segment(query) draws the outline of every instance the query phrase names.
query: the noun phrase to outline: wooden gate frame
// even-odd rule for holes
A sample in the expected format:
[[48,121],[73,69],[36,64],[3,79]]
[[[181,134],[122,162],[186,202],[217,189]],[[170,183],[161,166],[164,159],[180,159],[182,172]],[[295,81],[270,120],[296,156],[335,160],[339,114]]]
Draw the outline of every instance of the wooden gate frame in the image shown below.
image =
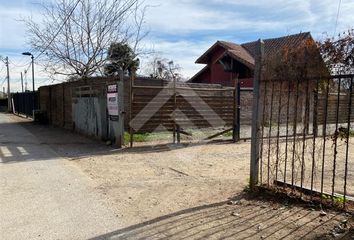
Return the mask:
[[[173,143],[180,143],[180,134],[190,135],[190,134],[181,130],[179,125],[176,122],[175,114],[174,112],[177,108],[177,90],[189,90],[193,91],[196,90],[208,92],[219,92],[232,91],[233,101],[233,125],[232,127],[212,135],[203,140],[209,140],[219,136],[230,131],[233,131],[232,138],[233,142],[239,141],[240,137],[239,133],[240,129],[240,87],[238,83],[238,79],[236,79],[233,89],[220,88],[201,88],[179,87],[176,86],[176,80],[174,77],[173,82],[173,88],[167,88],[173,90],[173,96],[174,109],[172,119],[173,117],[173,131],[172,129],[173,137]],[[133,146],[133,141],[134,131],[130,123],[133,119],[134,90],[135,89],[166,89],[166,86],[139,86],[135,85],[135,73],[130,75],[129,93],[129,97],[130,101],[129,106],[129,126],[130,144],[130,148],[134,147]]]

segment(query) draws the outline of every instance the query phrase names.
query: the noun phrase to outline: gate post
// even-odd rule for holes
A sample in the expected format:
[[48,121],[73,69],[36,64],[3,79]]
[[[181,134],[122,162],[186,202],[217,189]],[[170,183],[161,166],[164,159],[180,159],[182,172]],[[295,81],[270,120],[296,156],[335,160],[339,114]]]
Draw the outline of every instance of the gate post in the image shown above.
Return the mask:
[[237,73],[235,78],[233,79],[232,79],[234,83],[233,98],[233,106],[234,110],[233,111],[233,131],[232,136],[233,142],[238,142],[240,139],[240,89],[239,74]]
[[134,85],[135,74],[136,74],[135,70],[132,72],[130,76],[129,83],[129,118],[129,126],[130,144],[130,148],[134,147],[133,146],[133,135],[134,137],[133,129],[131,125],[131,124],[133,113],[132,114],[133,109],[134,93],[133,89]]
[[119,80],[117,84],[118,88],[118,98],[119,112],[118,125],[118,129],[116,137],[116,143],[118,148],[121,148],[124,143],[124,124],[125,116],[124,99],[124,74],[123,70],[121,70],[119,76]]
[[107,104],[109,119],[109,130],[110,134],[109,135],[111,139],[115,139],[115,146],[120,149],[124,143],[124,117],[125,113],[124,108],[124,74],[122,70],[119,73],[119,79],[115,84],[107,86]]
[[260,124],[259,117],[259,104],[260,88],[260,84],[262,68],[262,62],[264,51],[264,43],[260,38],[257,43],[256,49],[255,62],[255,70],[253,84],[253,101],[252,124],[251,147],[250,175],[250,188],[253,190],[258,182],[259,160],[259,128]]

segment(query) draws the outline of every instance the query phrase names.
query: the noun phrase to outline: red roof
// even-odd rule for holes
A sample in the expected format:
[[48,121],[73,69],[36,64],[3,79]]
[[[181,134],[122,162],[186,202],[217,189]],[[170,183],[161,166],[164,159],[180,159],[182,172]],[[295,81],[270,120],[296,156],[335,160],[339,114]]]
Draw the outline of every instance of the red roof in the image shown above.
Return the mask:
[[[204,64],[208,64],[208,57],[218,45],[225,49],[225,53],[228,53],[237,60],[250,64],[254,66],[254,61],[255,49],[257,41],[250,42],[241,44],[232,43],[232,42],[221,41],[217,41],[214,45],[209,48],[205,53],[196,60],[196,63]],[[308,39],[312,39],[311,35],[308,31],[304,33],[301,33],[282,37],[269,39],[264,39],[264,50],[265,56],[273,55],[277,53],[286,47],[290,48],[294,48],[298,47],[302,44],[304,40]]]
[[[197,59],[195,63],[203,64],[209,64],[209,60],[216,48],[221,47],[225,50],[223,55],[220,56],[219,59],[227,55],[246,66],[250,69],[253,70],[255,63],[254,57],[256,45],[257,41],[250,42],[239,44],[223,41],[218,41],[210,47],[206,52]],[[305,40],[309,39],[313,40],[309,32],[304,32],[306,33],[301,33],[277,38],[265,39],[264,42],[264,52],[265,58],[276,54],[280,51],[286,47],[289,48],[295,48],[300,46]],[[190,79],[191,82],[196,77],[208,69],[208,65]]]

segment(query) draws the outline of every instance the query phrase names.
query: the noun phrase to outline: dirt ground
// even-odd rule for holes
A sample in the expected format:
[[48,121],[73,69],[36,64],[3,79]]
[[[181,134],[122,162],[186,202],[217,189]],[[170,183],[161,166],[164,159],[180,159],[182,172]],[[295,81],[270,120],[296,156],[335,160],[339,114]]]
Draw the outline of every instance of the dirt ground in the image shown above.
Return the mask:
[[[81,158],[75,161],[86,174],[99,183],[99,190],[111,197],[112,204],[127,222],[127,224],[131,224],[177,211],[196,206],[222,201],[237,194],[247,185],[249,169],[248,165],[249,155],[249,144],[234,144],[216,143],[214,144],[189,146],[185,147],[161,146],[152,148],[143,146],[124,150],[116,154],[98,157],[89,157]],[[235,147],[240,148],[243,152],[234,153]]]
[[42,142],[51,146],[59,155],[63,156],[76,165],[78,170],[90,177],[95,185],[98,192],[105,196],[106,203],[123,223],[120,229],[92,239],[284,239],[328,239],[339,238],[346,234],[345,239],[352,239],[353,232],[348,232],[353,216],[326,210],[326,215],[313,206],[293,205],[283,199],[276,202],[267,200],[262,197],[251,198],[242,191],[248,186],[250,143],[213,142],[208,144],[170,145],[155,143],[146,144],[142,143],[132,149],[116,150],[103,144],[61,129],[22,122],[22,124]]

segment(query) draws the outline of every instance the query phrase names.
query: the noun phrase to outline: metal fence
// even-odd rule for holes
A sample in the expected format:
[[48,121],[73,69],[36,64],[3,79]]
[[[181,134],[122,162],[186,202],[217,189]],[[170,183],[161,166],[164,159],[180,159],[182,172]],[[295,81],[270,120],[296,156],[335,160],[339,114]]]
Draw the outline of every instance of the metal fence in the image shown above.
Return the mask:
[[34,110],[39,109],[39,99],[38,92],[26,92],[22,93],[14,93],[11,95],[12,99],[13,107],[13,112],[17,114],[20,114],[25,115],[28,117],[32,117],[33,111]]
[[299,194],[303,197],[315,198],[322,202],[327,202],[352,208],[354,197],[354,141],[354,110],[353,87],[354,75],[343,75],[313,78],[273,79],[263,79],[259,68],[256,76],[255,103],[260,107],[255,107],[252,142],[251,179],[252,187],[256,184],[271,188],[283,188]]
[[8,99],[6,98],[0,98],[0,112],[3,112],[8,111]]

